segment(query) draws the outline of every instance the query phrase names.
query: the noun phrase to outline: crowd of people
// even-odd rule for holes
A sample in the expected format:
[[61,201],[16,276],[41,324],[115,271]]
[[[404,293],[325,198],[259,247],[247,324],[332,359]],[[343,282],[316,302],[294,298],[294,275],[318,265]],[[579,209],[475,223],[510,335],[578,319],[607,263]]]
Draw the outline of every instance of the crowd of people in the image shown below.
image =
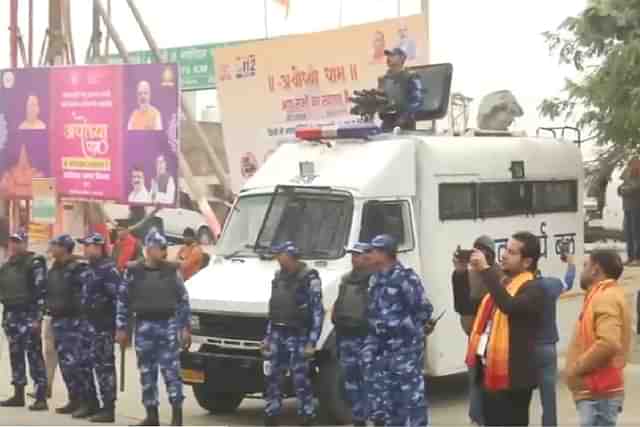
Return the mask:
[[[49,260],[28,250],[28,236],[22,231],[10,235],[8,242],[8,259],[0,268],[0,301],[3,305],[3,328],[8,341],[14,393],[10,398],[0,403],[0,407],[25,407],[27,395],[35,400],[27,409],[34,411],[47,411],[56,367],[58,363],[68,394],[68,403],[54,411],[97,423],[115,423],[116,383],[115,342],[126,349],[133,331],[142,388],[142,399],[147,415],[140,425],[159,425],[158,404],[158,369],[164,377],[172,410],[172,425],[182,425],[182,403],[184,399],[179,360],[180,351],[190,346],[190,306],[183,280],[196,273],[208,259],[194,238],[194,230],[185,230],[185,243],[174,261],[168,261],[167,239],[155,230],[150,232],[141,244],[125,227],[119,227],[117,240],[111,252],[105,235],[96,232],[76,241],[70,235],[60,235],[50,242],[48,250]],[[25,394],[26,378],[25,354],[29,363],[29,372],[34,386],[33,393]],[[73,254],[77,243],[84,247],[83,257]],[[130,320],[135,316],[135,327]]]
[[[567,268],[564,280],[544,276],[537,267],[541,252],[539,239],[530,232],[515,233],[508,243],[497,266],[494,241],[486,235],[476,239],[470,260],[463,260],[458,254],[454,255],[454,270],[452,278],[456,311],[460,314],[462,327],[469,337],[466,363],[469,369],[470,389],[469,416],[473,424],[487,426],[529,426],[529,411],[533,390],[538,387],[542,406],[542,426],[558,426],[556,387],[558,375],[556,346],[559,336],[556,320],[556,307],[559,296],[572,288],[576,273],[573,256],[566,256]],[[631,337],[630,307],[618,282],[624,268],[620,257],[615,251],[597,250],[586,256],[579,284],[586,294],[569,348],[565,368],[566,383],[573,394],[581,426],[614,426],[622,409],[624,390],[623,371]]]
[[[68,403],[55,412],[102,423],[114,422],[116,395],[115,343],[126,348],[133,332],[146,417],[139,425],[159,425],[158,369],[164,377],[172,410],[172,425],[182,425],[183,386],[180,373],[180,351],[191,346],[190,303],[184,283],[209,260],[196,241],[193,230],[184,230],[185,243],[174,261],[168,260],[168,240],[153,229],[140,244],[126,229],[121,229],[111,257],[103,234],[95,233],[77,241],[65,234],[49,242],[49,259],[28,251],[28,237],[23,231],[9,235],[8,260],[0,268],[0,301],[4,305],[3,326],[9,345],[14,395],[0,404],[5,407],[25,407],[26,355],[33,387],[31,411],[47,411],[55,363],[44,358],[41,335],[44,318],[49,319],[49,343],[55,343],[55,352],[68,393]],[[477,238],[468,256],[455,252],[452,279],[454,304],[469,342],[465,359],[469,375],[470,402],[469,417],[474,424],[486,426],[527,425],[533,389],[540,388],[544,427],[558,425],[556,403],[557,349],[556,303],[561,294],[571,289],[577,275],[573,256],[567,255],[565,280],[546,276],[539,270],[540,240],[528,231],[514,234],[498,260],[494,242],[488,235]],[[429,425],[424,376],[425,338],[435,329],[434,308],[417,273],[399,263],[397,241],[389,235],[380,235],[368,242],[358,242],[345,249],[352,257],[352,270],[341,278],[338,295],[330,314],[336,330],[336,353],[342,373],[343,387],[356,426]],[[579,284],[586,294],[566,359],[565,376],[583,426],[613,426],[622,410],[624,390],[623,371],[631,340],[631,312],[622,289],[617,283],[624,268],[618,253],[599,249],[586,256]],[[279,266],[271,283],[268,319],[263,346],[266,406],[265,425],[279,425],[285,375],[290,371],[302,426],[316,423],[310,362],[315,356],[325,317],[321,276],[301,259],[301,250],[291,241],[270,248]],[[84,257],[74,255],[76,242],[84,246]]]

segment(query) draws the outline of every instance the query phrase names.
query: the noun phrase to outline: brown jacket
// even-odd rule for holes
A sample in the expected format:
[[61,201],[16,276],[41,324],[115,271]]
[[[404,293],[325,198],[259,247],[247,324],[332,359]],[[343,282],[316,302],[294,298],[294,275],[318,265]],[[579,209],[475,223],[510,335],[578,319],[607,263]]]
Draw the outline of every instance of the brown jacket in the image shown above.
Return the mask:
[[579,333],[579,321],[578,321],[571,341],[569,345],[566,361],[566,371],[568,387],[572,392],[575,401],[604,398],[624,394],[624,388],[610,391],[603,395],[595,395],[585,387],[584,379],[588,375],[593,373],[595,369],[607,367],[614,361],[615,366],[623,369],[630,351],[631,331],[631,311],[622,288],[616,284],[594,297],[592,304],[594,314],[595,342],[588,348],[584,348]]

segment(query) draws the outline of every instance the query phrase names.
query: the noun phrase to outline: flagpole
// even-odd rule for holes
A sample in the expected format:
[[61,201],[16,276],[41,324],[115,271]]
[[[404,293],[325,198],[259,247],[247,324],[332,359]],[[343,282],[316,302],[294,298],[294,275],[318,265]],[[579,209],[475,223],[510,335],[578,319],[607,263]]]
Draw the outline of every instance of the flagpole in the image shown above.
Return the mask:
[[339,7],[339,28],[342,27],[343,17],[343,0],[340,0]]
[[397,16],[400,17],[401,15],[401,0],[398,0],[397,3]]
[[268,0],[264,0],[264,20],[265,38],[267,39],[269,38],[268,25],[268,15],[267,11],[268,3],[267,5]]

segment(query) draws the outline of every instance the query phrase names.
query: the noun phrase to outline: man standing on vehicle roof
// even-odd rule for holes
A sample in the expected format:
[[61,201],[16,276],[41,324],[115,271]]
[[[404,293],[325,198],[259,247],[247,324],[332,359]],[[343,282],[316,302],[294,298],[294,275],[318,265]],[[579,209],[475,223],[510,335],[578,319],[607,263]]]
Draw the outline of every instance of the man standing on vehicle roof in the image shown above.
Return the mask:
[[379,114],[382,121],[382,130],[386,132],[392,131],[396,127],[406,130],[416,130],[416,125],[415,114],[422,109],[424,98],[422,83],[420,76],[405,69],[404,65],[407,58],[406,52],[399,47],[389,50],[384,51],[387,58],[388,72],[378,79],[378,89],[384,92],[391,104],[391,112]]
[[97,233],[93,233],[85,238],[77,241],[85,246],[85,254],[89,260],[89,271],[91,278],[86,290],[88,319],[95,335],[91,364],[97,378],[102,404],[100,412],[90,419],[91,422],[110,423],[115,422],[116,379],[114,337],[115,333],[115,313],[117,292],[122,285],[122,280],[115,263],[106,253],[106,242],[103,236]]
[[352,271],[344,275],[341,280],[338,297],[335,303],[332,315],[332,320],[335,326],[337,339],[338,357],[344,376],[344,389],[352,410],[352,421],[354,426],[365,426],[368,418],[367,397],[365,385],[364,365],[361,358],[365,339],[369,331],[367,315],[369,282],[371,275],[369,262],[370,244],[357,242],[345,251],[351,254]]
[[269,304],[269,320],[263,346],[263,353],[266,359],[264,365],[267,388],[266,392],[267,402],[265,410],[266,417],[265,422],[268,426],[277,425],[282,403],[281,382],[287,369],[291,370],[298,403],[298,413],[302,418],[302,425],[313,425],[315,418],[315,411],[309,371],[309,361],[314,355],[317,342],[320,338],[324,316],[324,310],[322,302],[322,284],[317,271],[308,268],[306,264],[300,261],[300,249],[292,242],[286,242],[272,247],[272,252],[276,254],[280,268],[276,273],[272,283],[272,292]]
[[54,261],[48,273],[46,303],[52,318],[52,326],[61,372],[69,394],[69,404],[55,410],[61,414],[71,414],[75,418],[85,418],[97,412],[96,390],[91,367],[92,346],[95,338],[92,334],[92,330],[86,318],[86,289],[90,282],[91,278],[86,264],[72,254],[76,243],[70,235],[64,233],[50,242],[49,250]]
[[390,235],[379,235],[371,241],[371,262],[376,271],[371,280],[369,293],[368,316],[370,333],[365,341],[364,361],[370,365],[370,390],[373,409],[372,417],[376,425],[427,426],[428,420],[423,372],[424,360],[425,332],[433,312],[433,307],[426,296],[422,281],[412,269],[404,267],[397,259],[397,241]]
[[26,368],[25,363],[25,352],[29,363],[30,372],[34,385],[34,395],[36,402],[28,408],[34,411],[48,410],[46,396],[47,388],[47,379],[42,350],[41,325],[44,308],[44,298],[46,283],[46,259],[27,250],[27,236],[25,232],[20,231],[9,236],[8,246],[9,260],[0,267],[0,301],[3,305],[3,326],[9,346],[12,381],[15,391],[13,397],[0,403],[1,407],[23,407],[25,403]]
[[126,346],[129,338],[127,332],[130,313],[135,313],[136,317],[135,345],[143,393],[142,398],[146,411],[146,418],[139,424],[144,426],[159,425],[158,402],[158,367],[164,378],[172,409],[172,425],[183,425],[182,405],[184,398],[182,380],[180,374],[180,346],[187,350],[191,343],[191,313],[188,293],[177,271],[177,265],[166,261],[166,249],[168,244],[166,238],[156,231],[152,231],[145,239],[147,258],[143,261],[139,261],[130,267],[125,274],[126,285],[120,287],[117,300],[116,339],[121,346]]

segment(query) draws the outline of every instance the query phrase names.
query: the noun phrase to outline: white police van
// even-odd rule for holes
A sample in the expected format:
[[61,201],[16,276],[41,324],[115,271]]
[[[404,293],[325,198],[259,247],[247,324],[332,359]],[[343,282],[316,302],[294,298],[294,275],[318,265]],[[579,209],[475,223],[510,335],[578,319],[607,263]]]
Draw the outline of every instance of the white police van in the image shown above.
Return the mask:
[[[348,423],[349,412],[342,399],[341,376],[336,362],[335,337],[329,313],[337,295],[339,278],[351,268],[344,246],[387,232],[400,241],[400,261],[411,267],[423,278],[427,293],[437,312],[447,311],[426,345],[425,374],[436,377],[463,372],[467,340],[454,310],[451,280],[452,255],[458,246],[469,248],[476,237],[485,233],[495,238],[499,254],[515,231],[528,230],[540,237],[543,254],[540,267],[544,274],[562,277],[565,269],[560,259],[560,248],[568,244],[575,255],[583,255],[583,170],[580,149],[572,142],[550,139],[504,136],[464,137],[426,136],[416,132],[382,135],[354,140],[354,129],[348,129],[349,139],[339,139],[342,130],[334,131],[329,144],[321,142],[323,131],[317,130],[319,141],[300,140],[282,145],[241,191],[220,238],[211,265],[186,282],[192,303],[194,343],[190,352],[183,355],[183,376],[186,383],[193,385],[198,404],[214,413],[233,412],[246,396],[260,396],[264,388],[260,344],[265,332],[272,277],[278,266],[265,252],[273,243],[292,240],[302,249],[303,260],[320,272],[326,316],[314,363],[314,383],[325,422]],[[581,301],[570,294],[560,300],[558,320],[563,350]],[[299,133],[313,140],[313,130]]]

